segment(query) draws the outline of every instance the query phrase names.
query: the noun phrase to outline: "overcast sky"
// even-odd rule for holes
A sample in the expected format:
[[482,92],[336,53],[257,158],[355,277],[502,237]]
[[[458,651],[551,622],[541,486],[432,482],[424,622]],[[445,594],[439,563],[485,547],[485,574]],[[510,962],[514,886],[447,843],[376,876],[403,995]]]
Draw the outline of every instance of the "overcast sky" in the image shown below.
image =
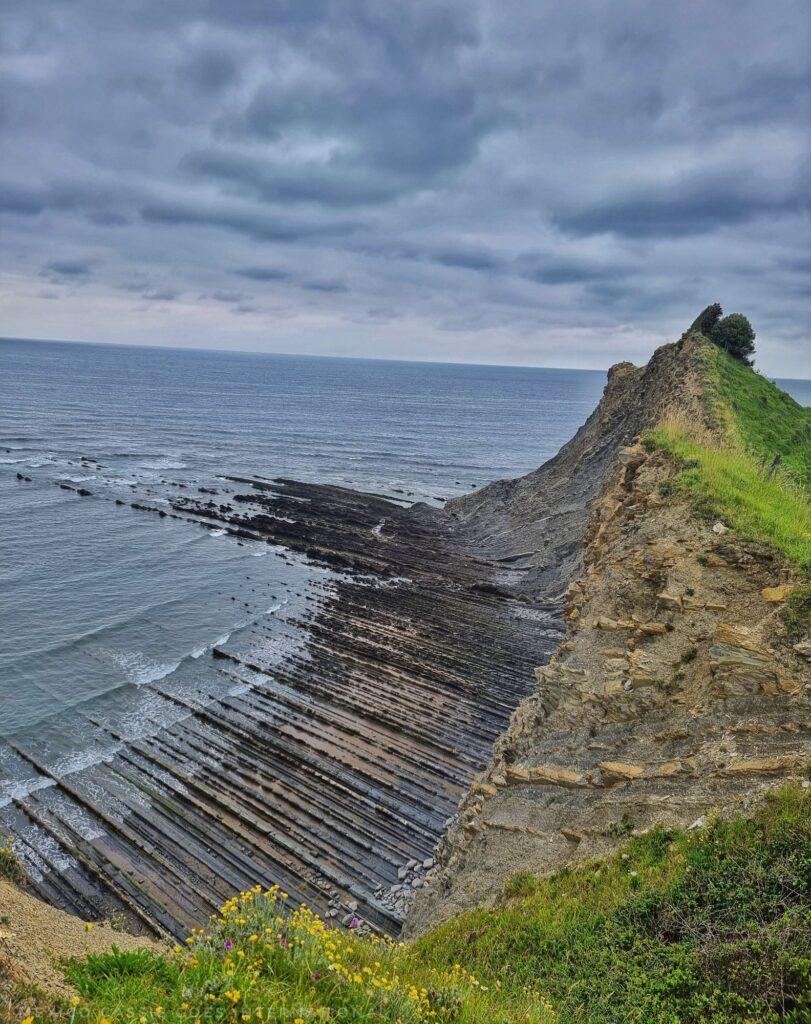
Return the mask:
[[567,3],[484,0],[4,0],[0,52],[3,102],[0,201],[2,240],[2,335],[30,337],[443,360],[604,367],[621,358],[643,361],[656,345],[675,337],[710,300],[749,315],[758,333],[759,366],[774,375],[811,376],[809,330],[809,9],[807,0],[683,0],[676,4],[614,0]]

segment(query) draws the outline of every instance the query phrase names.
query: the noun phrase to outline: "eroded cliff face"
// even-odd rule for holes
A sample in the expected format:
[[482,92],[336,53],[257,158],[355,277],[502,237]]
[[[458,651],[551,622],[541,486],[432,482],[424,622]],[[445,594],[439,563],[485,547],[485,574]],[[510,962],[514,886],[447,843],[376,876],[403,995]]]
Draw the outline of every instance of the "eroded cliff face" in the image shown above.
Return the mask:
[[674,409],[701,420],[706,417],[696,353],[700,343],[690,337],[679,343],[661,346],[642,369],[630,363],[620,363],[610,369],[604,395],[593,414],[556,456],[535,471],[518,479],[498,481],[447,504],[460,532],[480,554],[503,564],[502,583],[518,595],[559,594],[583,569],[582,541],[588,524],[590,506],[600,492],[616,460],[618,449]]
[[647,452],[635,436],[671,411],[705,421],[706,407],[692,339],[659,350],[643,371],[624,365],[612,371],[602,405],[555,459],[521,481],[501,482],[455,505],[462,525],[491,557],[509,557],[514,590],[527,593],[568,583],[565,594],[568,635],[549,664],[536,670],[536,691],[519,705],[490,762],[462,802],[457,821],[440,844],[434,878],[418,893],[405,927],[410,937],[467,908],[494,900],[515,871],[546,872],[607,851],[629,835],[661,822],[688,826],[717,809],[728,810],[762,797],[764,790],[803,774],[811,758],[811,702],[808,657],[785,636],[780,604],[796,581],[768,548],[738,541],[720,524],[698,517],[685,499],[661,496],[662,485],[677,471],[665,455]]

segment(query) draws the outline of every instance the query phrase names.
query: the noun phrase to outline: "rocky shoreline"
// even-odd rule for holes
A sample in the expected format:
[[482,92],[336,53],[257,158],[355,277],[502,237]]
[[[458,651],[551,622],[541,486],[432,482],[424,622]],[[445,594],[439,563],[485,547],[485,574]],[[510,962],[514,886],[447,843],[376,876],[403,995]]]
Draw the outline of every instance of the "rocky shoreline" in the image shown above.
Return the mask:
[[661,820],[688,826],[719,806],[732,810],[804,770],[811,748],[807,650],[781,641],[777,609],[792,585],[791,572],[765,547],[732,541],[724,526],[697,518],[687,499],[661,499],[675,472],[672,462],[639,444],[643,432],[674,412],[713,429],[697,359],[701,340],[690,336],[656,351],[645,368],[622,363],[610,371],[604,397],[591,417],[555,458],[522,479],[498,481],[441,509],[330,486],[281,479],[229,478],[226,487],[174,494],[168,508],[142,499],[128,503],[142,513],[177,517],[305,557],[338,573],[337,581],[295,625],[307,634],[303,650],[280,663],[215,647],[211,662],[236,688],[226,700],[184,708],[184,718],[154,736],[127,744],[107,762],[52,782],[87,823],[80,831],[35,791],[16,800],[21,818],[46,831],[55,846],[51,867],[34,886],[42,897],[85,918],[122,917],[130,928],[179,935],[198,924],[238,888],[276,883],[338,925],[412,936],[466,908],[495,899],[516,869],[542,873],[603,852]]
[[513,597],[504,589],[501,564],[473,555],[455,538],[453,522],[440,511],[339,488],[281,480],[231,479],[221,493],[175,494],[170,507],[151,505],[146,497],[127,503],[145,514],[179,517],[301,555],[339,572],[338,578],[295,625],[306,637],[299,651],[281,662],[214,647],[210,664],[233,686],[226,700],[182,708],[183,718],[152,736],[122,743],[110,758],[60,778],[22,748],[17,752],[49,786],[14,798],[20,836],[30,827],[46,837],[50,855],[31,888],[47,900],[86,919],[118,919],[130,930],[180,936],[201,923],[236,889],[279,882],[296,903],[305,902],[330,919],[397,935],[414,894],[430,875],[431,853],[517,704],[530,691],[533,667],[544,662],[563,636],[559,599]]

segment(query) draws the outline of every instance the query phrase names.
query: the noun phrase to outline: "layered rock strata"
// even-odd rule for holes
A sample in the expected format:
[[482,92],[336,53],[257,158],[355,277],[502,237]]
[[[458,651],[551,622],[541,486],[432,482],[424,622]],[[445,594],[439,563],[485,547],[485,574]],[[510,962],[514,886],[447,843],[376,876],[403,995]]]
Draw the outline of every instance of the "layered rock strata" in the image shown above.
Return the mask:
[[507,597],[491,583],[498,567],[463,550],[436,512],[334,487],[244,479],[232,501],[177,496],[171,512],[136,501],[143,513],[180,516],[302,553],[341,572],[308,613],[290,625],[305,637],[295,652],[280,660],[269,628],[266,656],[260,642],[250,657],[215,647],[208,668],[222,675],[225,698],[212,701],[162,692],[160,698],[178,703],[177,722],[134,740],[116,734],[114,723],[89,717],[110,739],[110,756],[75,771],[58,772],[29,747],[15,746],[33,779],[2,812],[2,824],[31,873],[31,888],[43,898],[86,919],[115,918],[132,930],[180,935],[200,924],[237,889],[280,883],[294,903],[305,902],[339,924],[356,919],[395,935],[414,891],[423,884],[432,850],[519,700],[531,690],[533,665],[546,660],[563,635],[556,606]]
[[[565,590],[568,635],[548,665],[535,669],[536,691],[518,707],[486,770],[478,776],[461,806],[459,818],[437,849],[438,868],[430,886],[420,891],[407,921],[406,934],[413,936],[463,910],[494,900],[516,870],[544,873],[608,851],[628,836],[660,823],[687,826],[759,798],[771,787],[805,779],[811,757],[811,675],[806,647],[787,638],[779,611],[798,582],[769,548],[737,540],[725,524],[697,517],[686,499],[672,496],[670,483],[677,470],[669,458],[633,443],[593,455],[607,470],[588,486],[597,493],[588,510],[580,554],[569,559],[581,569]],[[464,501],[460,513],[484,544],[527,548],[527,537],[536,539],[521,589],[530,592],[549,570],[534,560],[544,551],[544,523],[530,521],[534,500],[540,517],[550,505],[541,488],[548,478],[565,491],[564,466],[548,464],[534,475]],[[616,370],[606,395],[612,410],[599,409],[591,419],[615,421],[615,437],[653,423],[679,406],[702,418],[701,381],[692,374],[690,344],[660,349],[645,372],[653,391],[638,393],[634,380],[617,395]],[[488,532],[490,513],[478,524],[479,510],[498,505],[504,532]],[[583,512],[571,512],[571,535],[576,536]],[[645,375],[622,368],[619,372],[645,385]],[[509,540],[509,526],[517,521],[520,539]],[[674,385],[670,396],[661,386],[670,376]],[[581,433],[570,446],[577,450],[586,439]]]

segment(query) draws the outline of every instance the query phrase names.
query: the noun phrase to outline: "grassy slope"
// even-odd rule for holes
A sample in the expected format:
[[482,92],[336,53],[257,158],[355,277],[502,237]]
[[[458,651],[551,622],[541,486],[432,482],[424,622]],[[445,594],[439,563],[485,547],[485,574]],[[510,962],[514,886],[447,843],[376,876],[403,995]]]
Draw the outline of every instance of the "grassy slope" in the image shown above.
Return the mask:
[[[808,497],[811,480],[811,410],[804,409],[772,383],[709,344],[700,354],[712,416],[725,432],[728,441],[722,447],[694,434],[690,424],[669,422],[649,433],[645,443],[669,450],[685,467],[675,485],[679,488],[697,495],[708,512],[721,516],[745,538],[767,542],[780,551],[789,562],[806,574],[811,573],[811,508]],[[769,469],[776,454],[781,457],[781,466],[770,475]]]
[[806,487],[811,487],[811,410],[801,406],[791,397],[774,384],[714,346],[708,350],[709,357],[708,374],[717,401],[727,413],[742,447],[769,464],[777,453],[781,456],[782,464],[797,481]]
[[499,907],[464,914],[408,947],[331,932],[307,912],[289,915],[279,894],[249,893],[227,905],[218,921],[186,947],[162,956],[142,952],[111,954],[71,965],[67,973],[81,994],[77,1005],[51,1003],[17,992],[13,1020],[32,1012],[36,1021],[70,1021],[74,1024],[243,1021],[365,1024],[429,1021],[585,1024],[799,1023],[811,1015],[811,916],[809,898],[811,867],[811,796],[795,789],[770,800],[755,817],[715,822],[703,830],[687,833],[658,830],[630,841],[621,855],[542,879],[517,875]]

